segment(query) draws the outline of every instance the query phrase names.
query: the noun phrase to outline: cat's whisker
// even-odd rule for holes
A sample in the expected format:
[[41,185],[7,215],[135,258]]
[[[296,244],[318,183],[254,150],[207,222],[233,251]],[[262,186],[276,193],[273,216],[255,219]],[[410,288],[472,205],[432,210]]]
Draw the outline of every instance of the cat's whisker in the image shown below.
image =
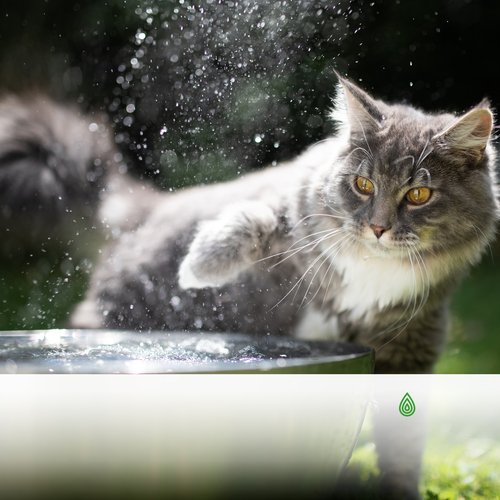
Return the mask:
[[428,287],[429,279],[427,275],[427,271],[424,263],[419,253],[417,248],[414,246],[408,246],[409,252],[413,256],[418,267],[420,279],[423,287],[423,291],[420,295],[420,302],[417,307],[418,294],[416,282],[414,288],[414,306],[409,318],[404,326],[405,328],[421,309],[425,303],[427,299],[428,293]]
[[[297,244],[306,239],[310,238],[319,234],[340,230],[340,228],[329,228],[327,229],[322,230],[312,233],[308,234],[293,242],[293,243],[289,248],[289,249],[293,249]],[[294,230],[290,231],[293,232],[293,231]]]
[[287,293],[272,307],[271,307],[270,311],[274,310],[277,307],[295,290],[299,287],[303,280],[306,275],[312,268],[321,257],[321,253],[306,270],[302,275]]
[[[299,239],[294,241],[286,251],[281,253],[285,253],[296,248],[296,245],[303,241],[311,238],[318,235],[338,230],[338,228],[330,228],[322,230],[313,233],[307,234]],[[308,242],[308,244],[313,242],[311,241],[312,242]]]
[[321,263],[317,268],[309,283],[308,287],[299,306],[299,308],[303,306],[312,285],[318,273],[326,261],[330,260],[330,264],[326,272],[318,286],[314,294],[307,303],[306,305],[308,305],[312,302],[319,292],[322,287],[322,285],[327,276],[328,271],[333,263],[334,263],[332,259],[341,251],[342,245],[347,238],[348,235],[344,235],[344,236],[322,252],[324,257]]
[[312,302],[319,292],[322,287],[323,283],[326,278],[331,267],[333,263],[333,259],[340,251],[343,243],[346,239],[348,235],[344,235],[340,240],[338,240],[322,253],[326,254],[323,260],[316,270],[310,281],[309,285],[306,291],[299,307],[303,306],[313,282],[324,263],[330,260],[330,264],[327,270],[314,294],[307,303],[308,306]]
[[366,135],[365,130],[362,123],[360,119],[357,116],[355,117],[361,129],[366,145],[370,153],[370,159],[374,160],[373,159],[374,157],[373,152],[370,146]]
[[269,269],[272,269],[304,250],[308,252],[312,251],[323,241],[339,233],[341,229],[334,229],[336,230],[331,230],[328,234],[318,238],[313,241],[306,244],[298,248],[292,249],[288,251],[282,252],[281,255],[292,252],[292,253],[284,258],[278,262],[269,267]]
[[373,160],[373,154],[370,154],[370,152],[364,148],[360,146],[358,146],[352,150],[345,156],[344,161],[348,160],[350,156],[359,151],[363,152],[370,160]]
[[410,315],[410,319],[404,321],[403,324],[399,324],[399,318],[395,323],[394,321],[395,326],[390,329],[386,329],[375,336],[378,338],[394,330],[398,330],[397,333],[390,338],[380,346],[376,347],[376,352],[378,352],[398,338],[405,330],[406,327],[409,323],[415,312],[417,294],[416,291],[416,275],[412,257],[410,249],[408,249],[408,257],[410,264],[412,272],[414,284],[410,298],[400,318],[403,318],[410,307],[413,307],[412,311]]
[[486,246],[490,255],[491,260],[494,261],[494,257],[492,247],[490,242],[483,230],[480,229],[480,228],[473,224],[472,226],[478,236],[481,235],[481,237],[484,241],[486,244]]
[[[334,259],[338,254],[339,252],[336,252],[334,256],[330,258],[330,264],[325,273],[325,279],[329,274],[329,280],[325,288],[325,291],[321,305],[321,307],[324,307],[328,294],[337,266]],[[347,241],[348,243],[353,241],[354,237],[350,233],[346,232],[347,237],[344,243]],[[334,266],[333,270],[330,272],[332,266]],[[324,282],[322,281],[321,285]],[[340,251],[340,247],[339,250]]]
[[[413,295],[412,293],[413,301],[413,306],[412,311],[403,328],[405,328],[415,316],[419,308],[417,304],[418,304],[418,295],[417,274],[414,272],[414,276]],[[418,270],[418,276],[423,283],[423,274],[421,266],[415,248],[409,247],[415,263],[417,267],[413,268]],[[422,292],[421,297],[422,297],[426,294]]]
[[[308,295],[312,285],[318,273],[328,259],[329,257],[329,251],[333,248],[331,247],[336,247],[335,242],[327,249],[323,251],[321,255],[323,258],[321,262],[317,267],[316,270],[310,280],[306,290],[301,301],[299,305],[299,309],[303,307]],[[309,305],[315,297],[321,284],[320,284],[318,288],[315,293],[307,303],[306,305]]]
[[429,140],[428,138],[423,149],[417,161],[415,168],[419,169],[418,168],[425,160],[434,150],[432,146],[427,153],[426,150],[429,145]]
[[[429,294],[430,284],[430,279],[423,259],[415,245],[418,240],[418,236],[412,233],[407,236],[405,248],[407,252],[407,260],[413,275],[413,279],[414,283],[410,297],[405,308],[399,318],[393,322],[386,328],[382,332],[378,332],[373,338],[377,338],[397,329],[402,329],[395,336],[383,345],[385,345],[400,335],[404,329],[421,309],[427,300]],[[420,277],[423,287],[423,292],[420,296],[420,302],[417,307],[418,294],[415,267],[415,262],[419,268]],[[401,322],[410,308],[412,309],[408,319],[405,319]],[[424,278],[425,271],[425,280]]]
[[[326,300],[326,295],[331,283],[337,269],[337,264],[332,257],[330,264],[325,274],[325,279],[329,274],[329,280],[325,289],[325,294],[322,303],[322,307]],[[342,240],[342,247],[347,243],[354,241],[354,237],[350,232],[346,230],[345,235]],[[338,252],[336,252],[334,257],[338,256]],[[333,266],[334,268],[330,274],[330,270]]]
[[342,212],[337,208],[332,205],[327,199],[326,194],[323,192],[319,195],[324,207],[329,209],[332,213],[338,215],[340,219],[341,218],[347,219],[347,217],[344,212]]
[[292,232],[303,222],[313,217],[326,217],[335,219],[346,220],[347,218],[348,217],[336,215],[323,213],[316,213],[314,214],[309,214],[303,217],[292,227],[291,232]]
[[395,165],[395,166],[403,162],[408,159],[411,159],[412,161],[412,168],[414,167],[415,163],[415,157],[412,155],[407,155],[393,161],[393,165]]
[[[285,295],[284,297],[270,309],[271,311],[281,304],[294,290],[297,292],[300,286],[307,275],[311,270],[323,256],[325,251],[322,251],[312,262],[293,286]],[[339,242],[334,242],[328,249],[329,251],[332,247]]]
[[[431,281],[429,273],[424,259],[418,249],[419,248],[415,248],[415,251],[422,266],[423,272],[422,277],[424,284],[424,292],[419,309],[420,310],[423,308],[429,297],[431,285]],[[425,273],[425,278],[424,276]]]
[[363,159],[358,166],[356,170],[356,174],[361,174],[363,173],[362,170],[366,164],[367,163],[367,159]]
[[424,154],[429,144],[429,139],[427,139],[423,148],[422,149],[418,159],[416,163],[417,167],[419,166],[422,160]]
[[[418,249],[414,246],[408,246],[408,255],[415,278],[416,278],[415,268],[412,257],[413,256],[418,267],[421,282],[423,287],[422,292],[420,295],[420,299],[418,302],[418,295],[416,284],[412,293],[411,302],[413,308],[409,318],[406,321],[401,327],[398,333],[377,349],[378,352],[387,345],[392,342],[404,332],[406,328],[412,320],[422,309],[427,302],[430,292],[431,283],[429,274],[423,258]],[[407,308],[405,310],[406,313]]]
[[412,253],[415,259],[415,261],[418,267],[420,279],[422,286],[422,291],[420,295],[420,300],[417,306],[418,295],[417,290],[415,287],[414,296],[414,305],[412,313],[405,324],[403,328],[405,328],[411,321],[421,310],[427,301],[429,293],[430,287],[430,281],[424,261],[417,248],[413,246]]
[[415,175],[415,177],[418,181],[418,178],[422,176],[422,174],[424,174],[426,178],[426,182],[429,184],[431,184],[432,180],[432,178],[431,174],[427,168],[422,167],[420,168],[419,168]]
[[334,216],[341,220],[349,220],[349,218],[344,211],[342,211],[338,208],[333,205],[327,200],[325,198],[321,200],[321,201],[325,209],[328,209],[328,212],[323,212],[321,213],[326,213],[327,215]]
[[255,264],[269,260],[280,256],[285,255],[291,252],[299,251],[304,249],[318,241],[321,237],[321,236],[303,245],[298,248],[295,246],[302,241],[312,237],[316,235],[337,231],[337,229],[327,229],[319,231],[307,235],[294,242],[285,250],[259,259],[254,262]]
[[382,337],[387,334],[402,327],[407,323],[405,318],[406,314],[411,307],[414,300],[414,292],[416,285],[415,274],[413,262],[408,248],[405,248],[407,252],[407,263],[403,261],[403,259],[401,256],[400,259],[401,265],[406,266],[409,262],[413,278],[414,283],[411,294],[401,315],[380,332],[378,332],[370,337],[373,340]]
[[357,145],[360,141],[357,140],[353,138],[351,138],[352,143],[356,145],[362,152],[364,152],[369,159],[373,159],[373,152],[367,143],[366,138],[364,131],[364,127],[362,127],[361,123],[360,123],[363,135],[364,135],[365,142],[368,147],[368,150],[364,147]]

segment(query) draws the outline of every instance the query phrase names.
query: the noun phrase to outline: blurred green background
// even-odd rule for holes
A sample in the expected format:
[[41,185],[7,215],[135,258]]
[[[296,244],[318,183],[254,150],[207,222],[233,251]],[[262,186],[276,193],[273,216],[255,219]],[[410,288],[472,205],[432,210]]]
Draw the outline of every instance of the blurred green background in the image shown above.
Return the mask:
[[[466,110],[486,96],[498,107],[500,92],[496,34],[500,11],[499,1],[440,0],[419,2],[342,0],[335,3],[327,0],[200,2],[185,0],[143,1],[3,0],[0,9],[0,88],[5,92],[44,91],[63,101],[76,102],[84,109],[109,115],[116,129],[115,139],[132,174],[163,188],[173,189],[194,183],[219,181],[291,157],[335,130],[326,117],[335,91],[334,68],[357,81],[375,95],[390,101],[407,101],[428,110]],[[31,248],[19,252],[18,259],[0,260],[0,329],[62,327],[73,304],[80,298],[92,267],[92,250],[81,249],[53,255]],[[445,373],[500,373],[500,328],[497,316],[500,303],[500,246],[497,241],[454,296],[452,325],[449,346],[436,370]]]

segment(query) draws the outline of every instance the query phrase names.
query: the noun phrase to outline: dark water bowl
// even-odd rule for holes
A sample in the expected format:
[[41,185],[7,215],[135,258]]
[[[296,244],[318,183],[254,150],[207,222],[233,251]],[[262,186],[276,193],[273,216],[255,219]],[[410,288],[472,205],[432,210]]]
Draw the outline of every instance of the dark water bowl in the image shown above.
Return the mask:
[[[79,330],[26,331],[0,333],[0,372],[28,374],[103,374],[124,373],[173,374],[168,376],[0,376],[2,407],[0,414],[0,457],[0,497],[13,499],[20,486],[37,498],[71,498],[82,494],[109,492],[116,498],[235,498],[330,497],[340,473],[349,459],[358,436],[370,397],[370,377],[318,376],[308,374],[370,373],[374,369],[371,350],[346,344],[304,341],[265,336],[258,338],[235,334],[187,333],[143,333]],[[309,376],[233,376],[241,373],[301,373]],[[221,376],[204,376],[208,373],[225,374]]]
[[368,348],[345,343],[297,340],[281,337],[265,336],[255,337],[239,334],[228,334],[169,332],[156,332],[146,333],[99,330],[42,330],[38,331],[16,331],[0,333],[0,373],[73,373],[78,374],[161,373],[309,373],[324,374],[373,373],[374,360],[372,351]]

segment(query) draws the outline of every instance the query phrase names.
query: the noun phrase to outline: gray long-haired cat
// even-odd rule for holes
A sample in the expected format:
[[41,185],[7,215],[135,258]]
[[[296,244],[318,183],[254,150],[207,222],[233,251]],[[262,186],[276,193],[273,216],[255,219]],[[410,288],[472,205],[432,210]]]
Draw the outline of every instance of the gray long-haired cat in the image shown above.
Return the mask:
[[[116,166],[110,167],[106,189],[101,193],[100,220],[110,229],[111,238],[93,275],[86,298],[73,313],[72,326],[138,329],[228,331],[344,340],[369,345],[376,350],[376,371],[386,373],[430,373],[444,345],[448,297],[467,269],[478,260],[493,235],[499,211],[494,152],[490,142],[494,119],[486,101],[461,116],[424,113],[407,105],[391,105],[375,99],[349,81],[341,79],[333,117],[342,124],[337,136],[315,145],[294,161],[243,177],[235,181],[162,194],[121,177]],[[37,144],[52,134],[60,147],[39,147],[61,161],[37,160],[38,175],[66,161],[72,141],[57,140],[54,115],[35,115],[31,119],[37,124],[26,143]],[[418,453],[410,470],[399,471],[402,462],[389,459],[391,447],[380,457],[393,491],[405,492],[400,498],[417,495]],[[3,168],[11,160],[33,156],[18,142],[25,155],[9,156],[9,139],[15,132],[5,125],[0,145]],[[82,193],[91,192],[95,175],[87,172],[80,184]],[[81,172],[96,161],[90,153]],[[113,164],[115,158],[105,146],[107,162]]]
[[[469,266],[477,260],[492,237],[498,212],[494,152],[489,143],[494,119],[485,102],[459,118],[449,114],[427,114],[408,106],[387,104],[372,98],[353,84],[343,80],[333,116],[343,125],[339,135],[316,145],[288,164],[258,172],[228,183],[194,188],[153,198],[145,215],[111,244],[95,273],[87,296],[72,318],[73,326],[148,329],[179,329],[284,334],[306,337],[333,338],[366,344],[375,348],[378,372],[430,372],[444,344],[448,295]],[[110,196],[103,206],[104,218],[118,220],[120,207],[126,205],[123,195]],[[128,209],[122,217],[130,225]]]

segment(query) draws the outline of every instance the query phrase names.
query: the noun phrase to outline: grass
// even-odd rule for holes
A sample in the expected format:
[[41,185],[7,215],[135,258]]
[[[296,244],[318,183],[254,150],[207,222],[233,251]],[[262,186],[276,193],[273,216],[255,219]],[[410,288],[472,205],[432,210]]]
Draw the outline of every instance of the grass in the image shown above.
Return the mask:
[[[424,458],[422,481],[420,492],[424,500],[500,500],[500,444],[496,441],[483,441],[479,444],[473,441],[465,444],[456,444],[450,447],[449,443],[445,443],[438,437],[430,437]],[[365,443],[356,449],[346,472],[349,485],[356,484],[356,490],[351,490],[352,495],[345,495],[349,499],[365,499],[382,500],[375,494],[379,473],[376,463],[375,446],[371,443]]]
[[14,265],[4,268],[0,277],[0,330],[15,330],[57,328],[66,326],[70,312],[76,303],[82,299],[92,265],[89,260],[83,259],[77,262],[66,257],[58,258],[36,259],[32,261],[27,260],[21,265]]
[[448,346],[436,368],[436,373],[500,373],[500,251],[485,257],[481,265],[473,269],[454,296],[452,303],[452,325],[449,336]]
[[429,443],[424,462],[423,494],[426,500],[488,499],[489,500],[500,499],[500,443],[495,440],[471,440],[463,444],[457,444],[452,447],[438,438],[434,438]]
[[[420,492],[424,500],[500,500],[500,442],[499,438],[463,438],[458,431],[454,437],[446,426],[441,429],[437,426],[428,437],[424,457]],[[375,446],[372,440],[372,427],[369,419],[367,419],[355,450],[343,477],[342,500],[384,500],[376,494],[379,472],[377,465]]]

